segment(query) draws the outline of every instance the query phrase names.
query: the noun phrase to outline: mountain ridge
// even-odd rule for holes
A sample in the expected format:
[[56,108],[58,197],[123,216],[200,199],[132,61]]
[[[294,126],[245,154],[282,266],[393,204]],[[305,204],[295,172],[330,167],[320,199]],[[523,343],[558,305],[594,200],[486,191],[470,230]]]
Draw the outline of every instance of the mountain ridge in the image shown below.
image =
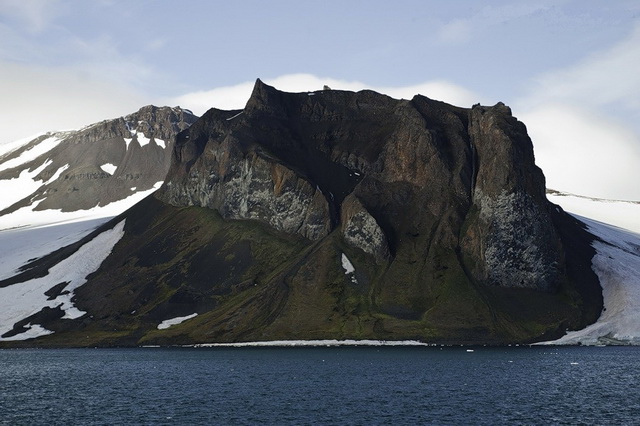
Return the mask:
[[[55,332],[36,341],[49,345],[98,345],[183,344],[261,340],[343,338],[503,344],[547,340],[596,321],[603,304],[597,277],[590,268],[592,238],[580,223],[546,200],[543,173],[534,165],[533,148],[525,128],[502,103],[490,107],[459,108],[420,96],[400,101],[372,92],[321,91],[291,94],[279,91],[258,81],[244,110],[224,111],[212,109],[176,137],[172,165],[161,189],[108,224],[111,228],[124,220],[124,233],[100,268],[75,290],[75,304],[90,315],[74,320],[50,319],[44,325]],[[188,316],[189,320],[160,331],[156,326],[167,319]]]

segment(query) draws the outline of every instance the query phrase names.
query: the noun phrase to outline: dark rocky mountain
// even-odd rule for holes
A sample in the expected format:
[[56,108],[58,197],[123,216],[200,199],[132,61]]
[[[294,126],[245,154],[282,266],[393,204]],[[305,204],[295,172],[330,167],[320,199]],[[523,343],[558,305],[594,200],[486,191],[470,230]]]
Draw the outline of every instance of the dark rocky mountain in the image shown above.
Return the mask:
[[[594,322],[602,310],[602,294],[596,275],[591,271],[592,239],[580,223],[546,200],[543,172],[535,165],[532,145],[525,128],[504,104],[459,108],[418,95],[410,100],[398,100],[370,91],[353,92],[328,90],[306,93],[283,93],[258,80],[245,109],[236,111],[211,110],[176,137],[172,164],[161,189],[86,239],[124,221],[124,234],[99,269],[75,290],[75,305],[87,314],[75,320],[64,319],[61,307],[41,311],[23,321],[40,324],[55,333],[37,339],[39,345],[117,345],[174,344],[291,339],[416,339],[437,343],[520,343],[549,339]],[[80,247],[80,243],[33,263],[22,279],[44,275],[50,266]],[[190,318],[176,326],[158,327],[164,320]]]
[[[48,133],[37,138],[0,158],[0,164],[10,165],[0,170],[0,181],[19,178],[25,171],[38,171],[33,180],[42,182],[33,193],[24,193],[23,198],[0,211],[0,215],[11,213],[19,208],[36,204],[35,210],[60,209],[65,212],[90,209],[98,205],[102,206],[129,196],[134,192],[147,190],[164,180],[171,161],[171,154],[176,134],[191,125],[198,118],[188,111],[178,108],[146,106],[135,113],[115,119],[103,121],[76,131]],[[42,153],[27,161],[16,161],[33,149]]]

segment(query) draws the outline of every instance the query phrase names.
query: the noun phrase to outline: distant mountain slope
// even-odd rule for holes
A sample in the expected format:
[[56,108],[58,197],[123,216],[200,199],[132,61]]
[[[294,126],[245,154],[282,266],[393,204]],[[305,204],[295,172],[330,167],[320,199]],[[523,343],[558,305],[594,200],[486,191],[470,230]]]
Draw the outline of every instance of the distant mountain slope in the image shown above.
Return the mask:
[[189,112],[178,108],[146,106],[135,113],[117,119],[100,122],[77,131],[58,132],[45,134],[0,157],[0,188],[4,195],[0,201],[0,217],[24,207],[37,211],[53,209],[69,212],[101,206],[126,198],[135,192],[149,190],[157,183],[163,181],[170,164],[173,142],[177,133],[189,127],[197,118]]
[[163,182],[170,164],[175,135],[189,126],[198,118],[185,109],[165,107],[145,106],[138,111],[123,117],[103,121],[75,131],[53,132],[22,141],[0,154],[0,265],[0,279],[8,278],[30,259],[41,257],[65,245],[73,243],[112,217],[121,213],[157,189]]
[[[532,144],[524,127],[504,104],[459,108],[416,95],[412,100],[397,100],[372,92],[321,91],[305,93],[284,93],[257,81],[251,98],[242,111],[210,110],[188,129],[178,134],[171,169],[162,188],[84,239],[31,263],[18,275],[0,282],[0,293],[22,298],[20,313],[3,319],[2,340],[38,337],[37,344],[50,346],[172,344],[294,339],[412,339],[444,343],[505,343],[538,341],[561,337],[567,328],[579,329],[596,321],[602,308],[601,290],[591,264],[594,236],[585,231],[585,226],[546,200],[543,173],[534,165]],[[74,264],[96,265],[103,258],[96,270],[77,275]]]
[[582,196],[560,191],[550,189],[546,192],[549,200],[563,207],[567,212],[607,224],[612,225],[640,234],[640,201],[632,201],[612,200]]

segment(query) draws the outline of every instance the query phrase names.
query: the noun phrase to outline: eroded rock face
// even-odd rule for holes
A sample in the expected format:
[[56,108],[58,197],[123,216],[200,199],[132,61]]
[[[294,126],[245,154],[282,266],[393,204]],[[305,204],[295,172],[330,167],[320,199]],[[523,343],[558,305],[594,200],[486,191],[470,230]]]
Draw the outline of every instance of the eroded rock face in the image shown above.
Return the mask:
[[[209,111],[198,123],[179,135],[175,150],[175,162],[158,197],[174,205],[199,205],[218,210],[225,218],[260,220],[276,229],[318,241],[339,226],[345,242],[376,258],[391,260],[400,251],[407,257],[428,259],[436,251],[458,252],[470,279],[483,284],[551,291],[557,286],[562,247],[548,214],[543,175],[534,163],[532,145],[525,128],[502,103],[492,107],[457,108],[419,95],[410,101],[393,99],[373,92],[322,91],[307,93],[283,93],[258,81],[244,111]],[[408,245],[411,240],[422,241],[427,234],[426,246]]]
[[550,217],[549,206],[544,193],[544,177],[541,170],[534,163],[532,143],[527,135],[524,125],[513,118],[510,109],[501,103],[491,108],[476,106],[471,111],[470,129],[471,143],[475,152],[475,183],[472,194],[473,206],[466,234],[462,236],[462,248],[471,261],[468,266],[479,280],[488,284],[506,287],[522,287],[550,291],[556,287],[560,272],[558,267],[562,261],[562,252],[560,242]]
[[200,179],[196,173],[203,165],[198,163],[191,169],[188,187],[169,181],[161,195],[177,205],[194,205],[216,209],[224,218],[261,220],[277,230],[289,233],[296,233],[311,240],[316,240],[327,235],[330,227],[328,205],[322,193],[308,182],[283,165],[270,161],[254,152],[246,153],[237,153],[233,161],[229,161],[224,145],[220,151],[212,152],[214,158],[219,156],[225,160],[221,163],[214,160],[206,163],[209,169],[206,179]]
[[387,240],[383,231],[377,222],[353,194],[346,198],[342,207],[342,234],[346,242],[355,247],[360,249],[366,253],[373,255],[378,260],[387,260],[390,255]]

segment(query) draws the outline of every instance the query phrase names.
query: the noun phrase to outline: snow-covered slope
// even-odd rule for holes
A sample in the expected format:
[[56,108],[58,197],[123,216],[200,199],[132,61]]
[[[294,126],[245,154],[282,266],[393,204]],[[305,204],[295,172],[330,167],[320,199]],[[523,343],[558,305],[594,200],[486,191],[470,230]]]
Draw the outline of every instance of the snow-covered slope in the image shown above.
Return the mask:
[[0,191],[3,195],[0,199],[0,217],[24,207],[32,207],[33,211],[56,210],[72,212],[106,205],[124,199],[137,192],[151,189],[158,182],[164,180],[171,162],[173,142],[177,133],[189,127],[197,118],[185,110],[178,108],[147,106],[134,113],[126,116],[93,124],[80,130],[48,133],[37,137],[0,155]]
[[169,167],[175,134],[191,125],[197,118],[188,111],[177,108],[147,106],[126,116],[93,124],[79,130],[45,133],[0,147],[0,280],[13,276],[27,261],[43,256],[78,240],[109,219],[121,213],[159,188]]
[[611,200],[581,196],[569,193],[552,190],[548,190],[547,196],[550,201],[561,206],[564,210],[573,214],[629,230],[640,234],[640,201],[631,201]]
[[[46,276],[0,288],[0,299],[3,306],[0,312],[0,340],[23,340],[53,333],[40,325],[33,323],[36,318],[31,318],[43,312],[47,312],[46,308],[59,311],[63,319],[73,319],[81,317],[84,313],[76,308],[72,300],[74,290],[86,282],[86,277],[97,269],[124,233],[124,220],[112,229],[103,232],[85,244],[77,251],[51,268]],[[63,286],[52,294],[54,287]]]
[[78,241],[99,226],[121,213],[158,189],[162,181],[155,184],[152,188],[145,191],[139,191],[126,198],[106,205],[102,207],[97,206],[91,209],[68,212],[63,212],[58,209],[35,211],[32,206],[27,206],[8,214],[0,216],[0,280],[6,279],[17,274],[20,268],[30,260],[41,257],[63,247]]
[[613,201],[583,197],[555,191],[548,195],[550,200],[559,205],[585,223],[590,231],[597,239],[593,243],[596,253],[592,261],[592,268],[598,276],[603,289],[604,309],[597,322],[582,330],[568,332],[564,337],[549,344],[585,344],[589,345],[608,344],[629,344],[640,345],[640,202]]

